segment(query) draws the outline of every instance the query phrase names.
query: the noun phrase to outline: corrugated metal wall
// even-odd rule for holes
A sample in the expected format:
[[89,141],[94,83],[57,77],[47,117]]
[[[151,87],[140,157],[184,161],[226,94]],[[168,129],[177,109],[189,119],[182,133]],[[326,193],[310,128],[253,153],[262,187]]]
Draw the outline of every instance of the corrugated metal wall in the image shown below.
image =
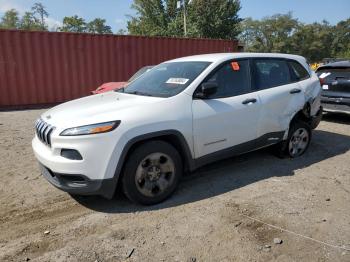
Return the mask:
[[189,55],[220,52],[232,52],[237,50],[237,41],[198,39],[186,39],[151,37],[104,35],[48,32],[38,32],[7,30],[0,30],[0,108],[44,104],[58,103],[87,95],[103,83],[114,81],[125,81],[142,66],[149,65],[154,65],[166,60]]

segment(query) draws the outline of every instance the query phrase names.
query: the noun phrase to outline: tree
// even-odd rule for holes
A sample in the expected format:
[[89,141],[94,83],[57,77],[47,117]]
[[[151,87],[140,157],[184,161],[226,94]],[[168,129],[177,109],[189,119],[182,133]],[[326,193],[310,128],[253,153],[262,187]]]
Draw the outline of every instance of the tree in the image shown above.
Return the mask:
[[346,56],[348,54],[346,50],[350,50],[350,19],[340,22],[335,26],[330,25],[326,20],[320,23],[307,24],[301,23],[296,19],[293,18],[291,13],[275,15],[259,20],[254,20],[250,18],[243,21],[242,26],[242,32],[239,39],[244,43],[246,51],[261,52],[276,52],[298,54],[304,56],[311,62],[320,62],[325,57]]
[[242,32],[240,36],[241,41],[245,44],[246,51],[259,52],[282,52],[287,53],[291,51],[292,47],[292,36],[298,26],[298,20],[293,18],[291,13],[287,14],[278,14],[268,17],[266,17],[261,20],[254,20],[250,18],[245,19],[242,23]]
[[167,29],[170,17],[166,16],[166,10],[164,4],[162,0],[135,0],[131,7],[136,10],[138,16],[134,17],[129,17],[132,19],[128,23],[128,31],[132,34],[136,35],[161,36],[167,36]]
[[[187,20],[188,36],[193,37],[232,39],[238,35],[239,31],[239,23],[241,20],[238,16],[238,12],[241,8],[239,0],[214,0],[210,1],[202,0],[193,0],[189,5],[189,0],[184,0],[187,12],[186,13]],[[184,8],[177,9],[177,0],[133,0],[132,8],[136,10],[136,16],[130,18],[128,22],[128,29],[131,34],[137,35],[160,36],[184,36]]]
[[19,18],[18,13],[15,9],[11,9],[7,11],[6,11],[1,20],[0,27],[0,28],[9,29],[17,29],[19,26]]
[[332,55],[336,57],[339,57],[350,58],[350,19],[349,17],[346,21],[341,21],[334,27],[333,31],[334,31],[333,35],[332,48]]
[[47,26],[45,22],[45,18],[47,18],[49,14],[48,13],[43,5],[44,4],[39,3],[35,3],[32,8],[33,15],[37,15],[39,18],[40,23],[42,31],[43,30],[47,30]]
[[120,29],[115,33],[118,35],[127,35],[128,31],[127,33],[127,30],[123,29]]
[[59,31],[64,32],[80,32],[78,33],[86,32],[87,28],[86,23],[84,19],[79,17],[76,15],[69,17],[64,17],[62,27],[59,28]]
[[32,12],[25,12],[19,23],[19,28],[25,30],[41,30],[43,29],[42,25],[38,19],[36,18]]
[[239,24],[243,20],[239,18],[238,13],[241,8],[240,1],[230,0],[214,0],[210,1],[204,0],[194,0],[188,8],[189,36],[196,37],[210,38],[229,39],[235,39],[240,32],[240,28]]
[[328,22],[324,21],[322,23],[304,24],[300,24],[294,33],[292,37],[292,46],[291,53],[299,54],[307,58],[311,62],[318,62],[327,57],[332,57],[332,48],[331,46],[333,38],[332,26],[330,26]]
[[91,33],[102,34],[112,34],[112,32],[111,27],[105,24],[106,22],[106,20],[105,19],[97,18],[87,24],[87,32]]

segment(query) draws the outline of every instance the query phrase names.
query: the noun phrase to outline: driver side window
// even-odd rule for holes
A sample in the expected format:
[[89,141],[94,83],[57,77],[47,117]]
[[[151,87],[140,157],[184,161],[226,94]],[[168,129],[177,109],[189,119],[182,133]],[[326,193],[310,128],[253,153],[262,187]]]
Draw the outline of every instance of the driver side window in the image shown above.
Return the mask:
[[248,60],[239,60],[237,61],[231,61],[224,64],[219,67],[205,82],[214,82],[218,84],[218,88],[216,93],[209,97],[212,99],[217,98],[222,98],[236,96],[244,94],[251,92],[250,77],[249,62]]

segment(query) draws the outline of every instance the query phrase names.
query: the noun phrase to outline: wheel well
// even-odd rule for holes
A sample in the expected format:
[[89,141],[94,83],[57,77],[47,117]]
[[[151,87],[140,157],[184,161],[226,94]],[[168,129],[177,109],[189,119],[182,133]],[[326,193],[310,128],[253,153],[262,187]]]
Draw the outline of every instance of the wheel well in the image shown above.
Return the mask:
[[304,105],[303,109],[297,112],[292,119],[290,123],[292,123],[298,120],[301,121],[306,122],[304,123],[309,123],[310,121],[311,107],[309,102],[308,102]]
[[172,145],[179,153],[184,167],[184,171],[188,171],[190,168],[190,163],[189,154],[184,147],[183,142],[181,142],[181,140],[177,135],[173,134],[167,134],[165,135],[155,136],[150,138],[144,139],[136,142],[132,144],[127,153],[124,161],[123,166],[132,152],[138,147],[143,144],[150,141],[163,141],[168,143]]

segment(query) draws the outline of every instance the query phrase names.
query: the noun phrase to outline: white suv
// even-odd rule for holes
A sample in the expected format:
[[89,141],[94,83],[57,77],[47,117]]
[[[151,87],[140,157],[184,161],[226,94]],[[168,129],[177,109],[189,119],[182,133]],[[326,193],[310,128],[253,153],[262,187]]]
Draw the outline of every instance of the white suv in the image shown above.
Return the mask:
[[122,184],[125,194],[133,201],[144,204],[154,204],[166,199],[175,189],[183,173],[197,168],[211,162],[275,144],[277,153],[296,158],[305,152],[311,140],[311,129],[317,126],[321,118],[320,95],[321,90],[319,80],[315,73],[311,70],[303,57],[283,54],[231,53],[193,56],[177,59],[160,64],[131,83],[124,89],[82,98],[59,105],[44,113],[36,123],[36,135],[32,142],[34,153],[39,162],[43,175],[56,187],[72,194],[88,195],[94,194],[112,198],[118,182]]

